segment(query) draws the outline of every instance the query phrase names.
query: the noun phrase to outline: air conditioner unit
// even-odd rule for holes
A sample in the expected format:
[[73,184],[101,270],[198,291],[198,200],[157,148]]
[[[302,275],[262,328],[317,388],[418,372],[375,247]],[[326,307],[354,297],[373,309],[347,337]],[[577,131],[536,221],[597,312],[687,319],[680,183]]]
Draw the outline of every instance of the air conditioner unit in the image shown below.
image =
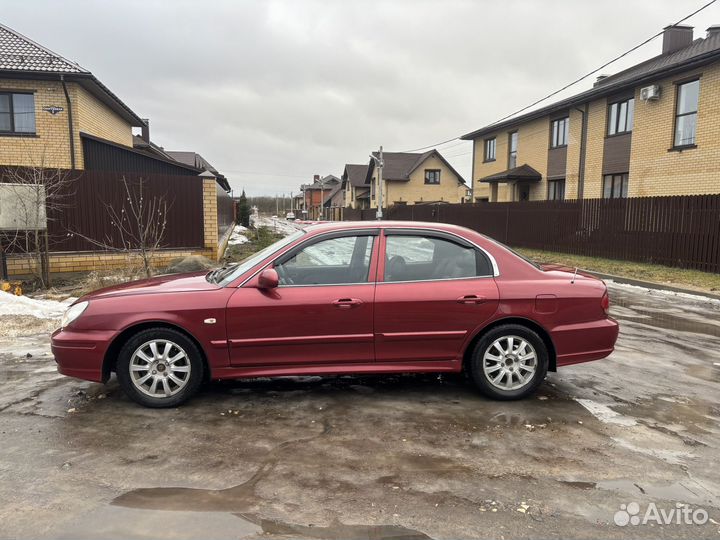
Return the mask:
[[659,85],[653,85],[642,88],[640,92],[640,99],[645,102],[650,101],[658,100],[660,97],[661,90]]

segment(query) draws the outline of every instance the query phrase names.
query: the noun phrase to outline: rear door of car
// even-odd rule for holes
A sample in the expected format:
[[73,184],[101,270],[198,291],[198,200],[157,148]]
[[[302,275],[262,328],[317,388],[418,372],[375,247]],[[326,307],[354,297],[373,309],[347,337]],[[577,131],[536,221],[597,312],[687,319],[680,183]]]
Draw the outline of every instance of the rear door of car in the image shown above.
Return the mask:
[[380,232],[376,229],[361,229],[352,231],[340,231],[313,237],[278,258],[272,265],[281,277],[278,288],[264,290],[253,287],[241,287],[231,298],[227,307],[227,323],[231,362],[235,366],[265,366],[374,362],[373,304],[378,253],[377,239]]
[[447,361],[460,359],[463,348],[471,333],[491,317],[498,307],[498,291],[494,278],[495,266],[488,254],[463,238],[446,232],[417,229],[390,229],[385,229],[381,246],[383,250],[381,267],[375,297],[375,349],[377,362]]

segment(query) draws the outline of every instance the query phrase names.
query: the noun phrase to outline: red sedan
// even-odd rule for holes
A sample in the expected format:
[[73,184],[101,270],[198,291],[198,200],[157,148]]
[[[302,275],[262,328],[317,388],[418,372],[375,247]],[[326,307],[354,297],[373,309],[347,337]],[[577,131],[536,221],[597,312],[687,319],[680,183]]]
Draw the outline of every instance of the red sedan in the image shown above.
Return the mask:
[[61,374],[104,383],[114,371],[122,388],[135,402],[152,407],[173,407],[193,396],[203,381],[264,376],[466,371],[483,394],[499,400],[519,399],[533,392],[549,372],[557,367],[604,358],[613,351],[619,324],[608,316],[609,299],[605,283],[593,277],[562,267],[538,266],[489,238],[468,229],[444,224],[411,222],[349,222],[315,225],[294,233],[236,265],[210,272],[157,277],[96,291],[78,300],[66,313],[61,328],[52,335],[52,349]]

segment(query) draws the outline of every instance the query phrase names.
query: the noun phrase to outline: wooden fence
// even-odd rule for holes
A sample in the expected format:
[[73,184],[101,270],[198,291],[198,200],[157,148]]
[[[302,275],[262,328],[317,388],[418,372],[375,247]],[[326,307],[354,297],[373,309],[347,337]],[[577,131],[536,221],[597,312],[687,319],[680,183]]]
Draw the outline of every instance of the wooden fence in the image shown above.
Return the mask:
[[[598,257],[652,263],[711,272],[720,272],[720,195],[613,199],[594,199],[563,201],[394,206],[385,211],[385,219],[440,222],[455,224],[473,229],[512,246]],[[356,210],[345,208],[344,220],[375,220],[375,210]]]

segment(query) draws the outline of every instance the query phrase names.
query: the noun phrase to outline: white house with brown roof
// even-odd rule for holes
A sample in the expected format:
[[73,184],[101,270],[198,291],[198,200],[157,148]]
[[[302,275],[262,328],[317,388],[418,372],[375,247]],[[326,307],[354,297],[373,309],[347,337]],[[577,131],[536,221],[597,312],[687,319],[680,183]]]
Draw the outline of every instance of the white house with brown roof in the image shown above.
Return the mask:
[[[463,203],[468,195],[468,188],[463,178],[435,148],[423,153],[411,153],[383,152],[384,166],[382,172],[383,194],[382,207],[397,205]],[[370,187],[370,208],[378,208],[378,177],[376,159],[371,159],[366,172],[365,184]]]

